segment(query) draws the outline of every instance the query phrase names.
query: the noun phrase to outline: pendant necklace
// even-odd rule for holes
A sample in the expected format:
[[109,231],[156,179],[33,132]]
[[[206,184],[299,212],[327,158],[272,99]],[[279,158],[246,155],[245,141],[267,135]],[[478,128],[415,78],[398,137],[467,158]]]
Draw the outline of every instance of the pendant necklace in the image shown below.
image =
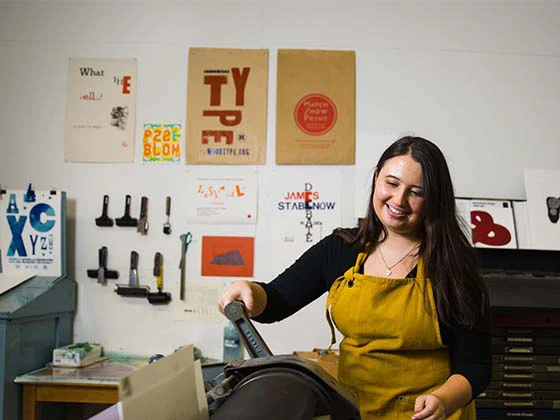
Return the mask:
[[395,263],[390,266],[387,263],[383,255],[381,248],[381,246],[378,246],[379,253],[384,264],[386,268],[385,273],[386,276],[388,277],[392,275],[392,269],[401,263],[415,248],[419,246],[419,244],[415,243],[411,249],[406,253]]

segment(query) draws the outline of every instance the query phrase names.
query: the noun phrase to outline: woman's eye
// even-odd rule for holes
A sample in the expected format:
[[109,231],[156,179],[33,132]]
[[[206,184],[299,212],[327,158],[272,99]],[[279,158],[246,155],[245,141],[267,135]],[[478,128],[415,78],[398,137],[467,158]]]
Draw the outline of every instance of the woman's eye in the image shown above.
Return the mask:
[[421,197],[423,196],[423,192],[422,191],[412,190],[411,189],[411,194],[416,197]]
[[397,187],[399,185],[395,182],[389,181],[387,181],[387,184],[393,187]]

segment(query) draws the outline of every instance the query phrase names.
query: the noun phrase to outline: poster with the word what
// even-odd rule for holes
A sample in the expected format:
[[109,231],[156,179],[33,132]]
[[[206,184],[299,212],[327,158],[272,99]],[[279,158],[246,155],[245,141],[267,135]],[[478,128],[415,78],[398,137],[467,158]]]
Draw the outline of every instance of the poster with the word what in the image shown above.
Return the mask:
[[257,224],[257,176],[254,171],[232,170],[221,170],[217,168],[213,169],[210,177],[208,169],[194,168],[188,170],[186,185],[186,199],[189,204],[186,209],[186,220],[190,223],[204,223],[211,224],[218,223],[241,224]]
[[300,50],[278,50],[277,91],[276,142],[276,164],[354,164],[355,160],[355,51]]
[[316,169],[304,175],[280,170],[267,174],[266,189],[263,193],[265,197],[266,213],[270,215],[264,222],[267,237],[272,248],[268,251],[275,255],[273,271],[278,272],[290,265],[306,250],[328,235],[336,228],[341,226],[342,211],[341,206],[341,171],[324,171]]
[[464,223],[465,232],[470,239],[473,246],[481,248],[517,248],[517,241],[512,200],[456,198],[456,204]]
[[268,76],[268,49],[243,49],[189,48],[186,129],[186,163],[193,164],[261,164],[265,163],[266,145],[267,100]]
[[70,58],[68,69],[65,132],[65,162],[132,162],[134,158],[134,148],[136,107],[137,59],[98,59]]
[[0,196],[0,272],[4,275],[39,275],[57,277],[63,274],[64,270],[63,262],[65,258],[65,245],[63,228],[65,207],[65,193],[56,191],[33,191],[29,188],[27,191],[17,190],[9,190]]
[[181,124],[175,123],[148,123],[144,125],[142,158],[143,162],[180,162],[181,158],[181,145],[182,141]]

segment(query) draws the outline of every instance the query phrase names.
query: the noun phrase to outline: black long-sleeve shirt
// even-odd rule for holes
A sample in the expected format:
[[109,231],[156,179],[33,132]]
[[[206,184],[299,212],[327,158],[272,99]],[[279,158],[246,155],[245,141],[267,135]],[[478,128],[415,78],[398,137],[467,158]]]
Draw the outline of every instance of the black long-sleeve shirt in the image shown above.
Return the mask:
[[[270,283],[259,283],[266,291],[268,300],[266,307],[262,314],[254,318],[256,322],[269,323],[279,321],[293,314],[329,290],[334,281],[354,265],[360,251],[353,248],[338,235],[331,234],[310,248],[292,265]],[[471,383],[473,398],[484,391],[490,380],[492,368],[491,349],[491,318],[489,304],[487,304],[485,315],[474,328],[468,328],[455,322],[448,326],[440,321],[439,325],[443,343],[449,347],[451,374],[461,374]]]

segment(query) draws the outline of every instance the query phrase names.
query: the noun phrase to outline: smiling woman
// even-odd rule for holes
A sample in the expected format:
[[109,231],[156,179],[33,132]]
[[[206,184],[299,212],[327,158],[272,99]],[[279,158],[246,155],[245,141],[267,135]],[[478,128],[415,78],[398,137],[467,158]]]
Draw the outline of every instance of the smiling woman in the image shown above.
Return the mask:
[[221,309],[232,300],[242,300],[257,322],[273,322],[286,318],[328,291],[327,315],[335,344],[334,324],[342,334],[338,372],[339,381],[359,394],[361,419],[393,418],[475,420],[473,397],[483,391],[489,382],[492,366],[490,344],[490,313],[486,287],[480,275],[475,255],[457,220],[453,187],[447,164],[441,151],[434,143],[419,137],[405,137],[396,141],[383,153],[376,166],[367,213],[358,228],[337,230],[304,253],[296,262],[270,283],[236,282],[219,300]]

